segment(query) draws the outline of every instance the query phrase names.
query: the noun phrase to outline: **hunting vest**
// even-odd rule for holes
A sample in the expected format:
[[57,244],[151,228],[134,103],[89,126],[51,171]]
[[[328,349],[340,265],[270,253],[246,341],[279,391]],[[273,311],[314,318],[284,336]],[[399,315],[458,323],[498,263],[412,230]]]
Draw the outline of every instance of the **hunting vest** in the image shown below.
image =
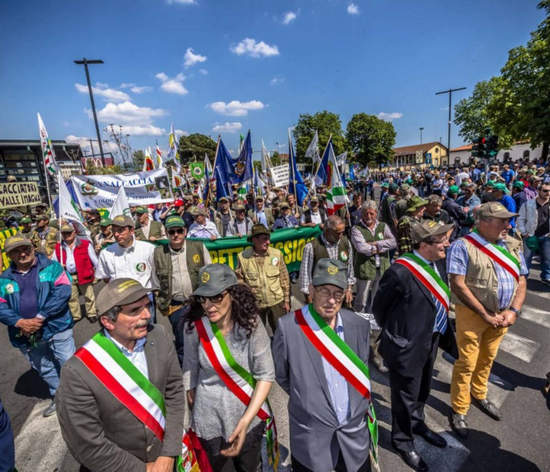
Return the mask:
[[[313,254],[314,260],[313,259],[312,271],[316,265],[318,260],[324,258],[330,258],[328,251],[321,238],[321,234],[311,242],[313,250]],[[346,236],[342,236],[338,243],[338,254],[337,259],[346,264],[348,263],[350,255],[349,252],[349,241]]]
[[[355,276],[362,280],[374,280],[377,276],[376,258],[375,255],[367,256],[356,251],[355,253],[354,268]],[[367,243],[372,243],[384,239],[385,223],[379,222],[375,228],[374,235],[366,228],[362,224],[354,226],[362,235]],[[380,266],[378,269],[380,277],[389,267],[390,265],[389,251],[379,254]]]

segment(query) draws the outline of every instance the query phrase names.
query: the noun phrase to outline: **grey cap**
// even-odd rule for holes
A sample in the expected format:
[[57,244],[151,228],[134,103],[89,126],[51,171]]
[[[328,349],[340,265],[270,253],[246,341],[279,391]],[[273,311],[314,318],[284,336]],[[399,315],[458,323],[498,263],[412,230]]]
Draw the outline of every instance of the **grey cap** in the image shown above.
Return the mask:
[[231,268],[224,264],[210,264],[201,268],[199,272],[199,285],[192,295],[201,296],[214,296],[219,294],[230,287],[238,284],[238,280],[235,274]]
[[448,232],[454,227],[454,224],[445,224],[431,220],[425,220],[420,223],[413,223],[411,226],[411,235],[414,242],[419,243],[431,237],[439,236]]
[[132,217],[123,215],[118,215],[111,220],[111,224],[114,226],[124,227],[128,226],[133,228],[135,227],[135,223]]
[[105,313],[116,306],[123,306],[135,302],[148,295],[150,291],[144,288],[139,281],[129,278],[122,278],[111,281],[101,289],[96,298],[96,306],[99,316]]
[[30,247],[32,244],[30,240],[20,234],[15,235],[10,237],[6,239],[4,246],[4,252],[7,254],[14,249],[24,246]]
[[317,263],[313,272],[312,282],[313,286],[326,285],[333,285],[346,290],[348,286],[347,271],[347,265],[338,260],[334,260],[327,258],[321,258]]
[[479,206],[476,211],[476,216],[484,218],[490,217],[495,218],[506,219],[518,216],[518,213],[514,213],[510,212],[499,202],[494,201],[485,203]]

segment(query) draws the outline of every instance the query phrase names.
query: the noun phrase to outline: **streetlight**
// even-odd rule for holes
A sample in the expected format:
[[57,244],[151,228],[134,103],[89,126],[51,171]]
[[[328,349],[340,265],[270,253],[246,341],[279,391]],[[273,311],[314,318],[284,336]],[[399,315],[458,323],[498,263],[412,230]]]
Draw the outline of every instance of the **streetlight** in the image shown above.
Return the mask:
[[74,60],[74,63],[80,65],[84,65],[89,92],[95,125],[99,146],[101,158],[104,166],[105,166],[104,153],[98,124],[93,95],[89,72],[88,68],[88,64],[104,64],[103,60],[91,60],[84,58],[81,60]]
[[459,88],[451,89],[438,92],[434,93],[437,95],[444,94],[448,94],[449,98],[448,111],[449,111],[448,116],[448,126],[447,155],[448,159],[450,159],[450,145],[451,123],[451,111],[452,93],[456,91],[466,90],[466,87],[461,87]]
[[422,133],[424,128],[422,127],[419,128],[420,134],[420,144],[422,144]]

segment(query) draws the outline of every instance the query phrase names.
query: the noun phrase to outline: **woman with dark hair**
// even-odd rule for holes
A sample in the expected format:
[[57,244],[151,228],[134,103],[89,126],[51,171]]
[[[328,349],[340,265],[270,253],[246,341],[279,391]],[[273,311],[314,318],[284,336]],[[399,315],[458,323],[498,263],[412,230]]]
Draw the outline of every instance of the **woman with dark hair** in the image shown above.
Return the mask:
[[261,459],[261,441],[265,428],[269,456],[275,461],[276,447],[273,419],[266,400],[274,379],[274,367],[270,347],[270,341],[264,326],[259,319],[255,298],[248,286],[239,283],[235,274],[228,266],[221,264],[209,264],[199,271],[199,286],[194,292],[185,315],[183,373],[184,386],[191,410],[191,425],[209,459],[213,471],[220,471],[228,461],[232,461],[237,472],[256,471]]

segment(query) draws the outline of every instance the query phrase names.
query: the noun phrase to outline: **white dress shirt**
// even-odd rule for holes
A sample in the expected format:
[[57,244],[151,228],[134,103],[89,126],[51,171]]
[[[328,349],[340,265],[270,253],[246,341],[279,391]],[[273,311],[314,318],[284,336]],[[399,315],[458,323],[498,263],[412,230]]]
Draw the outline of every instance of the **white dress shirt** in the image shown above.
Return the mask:
[[138,339],[135,344],[133,351],[130,351],[126,348],[109,334],[109,333],[105,328],[104,332],[106,337],[112,341],[115,345],[130,362],[148,379],[148,369],[146,355],[144,349],[147,340],[146,337]]

